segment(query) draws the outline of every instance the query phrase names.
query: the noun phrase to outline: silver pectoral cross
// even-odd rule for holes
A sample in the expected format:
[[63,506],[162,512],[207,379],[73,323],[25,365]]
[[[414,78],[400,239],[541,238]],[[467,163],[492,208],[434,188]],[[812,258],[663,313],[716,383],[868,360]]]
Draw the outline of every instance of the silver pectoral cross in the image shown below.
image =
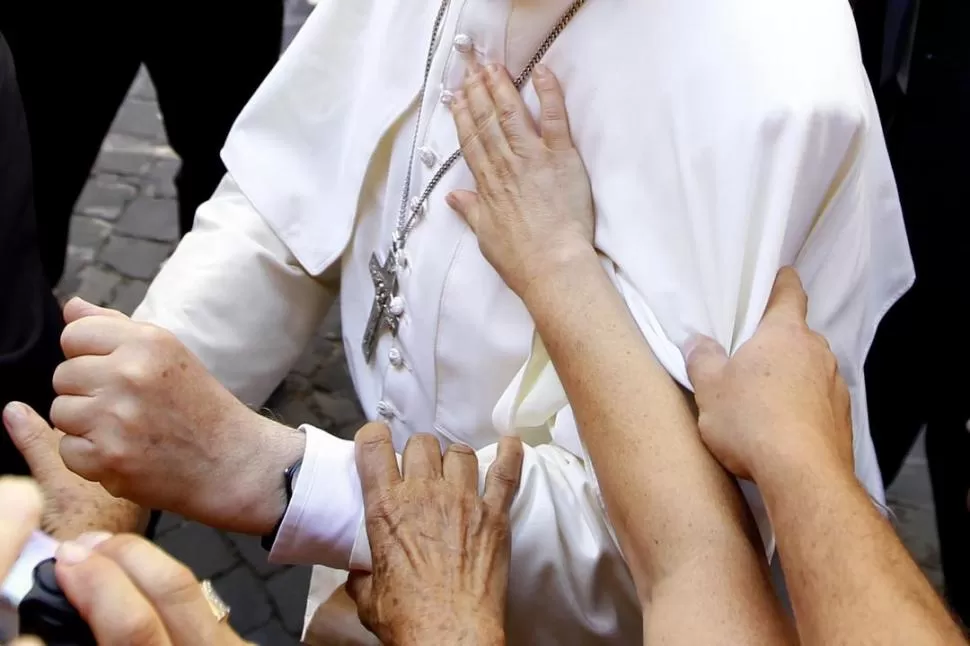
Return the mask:
[[368,321],[364,331],[362,346],[365,360],[369,363],[374,354],[380,334],[386,329],[396,335],[398,324],[398,317],[391,312],[391,302],[397,292],[397,276],[395,270],[394,253],[389,253],[383,264],[375,253],[372,253],[369,265],[371,277],[374,284],[374,299]]

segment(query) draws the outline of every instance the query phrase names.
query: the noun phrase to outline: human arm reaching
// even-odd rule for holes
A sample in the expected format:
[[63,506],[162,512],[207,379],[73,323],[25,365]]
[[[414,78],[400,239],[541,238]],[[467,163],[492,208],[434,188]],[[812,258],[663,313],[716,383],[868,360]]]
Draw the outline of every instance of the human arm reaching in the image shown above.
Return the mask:
[[174,511],[208,524],[255,534],[269,533],[286,506],[281,472],[301,456],[303,435],[263,417],[249,408],[262,405],[305,347],[337,293],[333,273],[317,278],[306,273],[228,175],[211,199],[199,208],[195,225],[164,266],[132,318],[74,299],[65,306],[66,328],[61,341],[67,359],[53,375],[57,397],[50,412],[55,426],[68,435],[61,441],[61,454],[69,468],[84,478],[102,483],[111,493],[148,507]]
[[468,221],[486,258],[527,305],[567,393],[598,478],[606,505],[635,581],[644,611],[644,639],[652,643],[786,643],[791,635],[769,585],[761,543],[737,486],[704,448],[687,398],[657,361],[601,265],[592,244],[593,210],[586,173],[570,136],[563,98],[555,76],[538,66],[534,82],[541,106],[540,133],[505,70],[493,66],[473,70],[452,106],[464,155],[475,177],[479,193],[455,192],[448,201]]
[[802,644],[961,645],[966,643],[941,601],[853,473],[852,431],[849,394],[826,340],[806,326],[808,300],[795,271],[787,267],[778,274],[763,320],[754,335],[729,359],[723,349],[710,338],[699,337],[687,351],[688,370],[695,389],[701,435],[711,452],[738,477],[754,479],[762,492],[775,533]]

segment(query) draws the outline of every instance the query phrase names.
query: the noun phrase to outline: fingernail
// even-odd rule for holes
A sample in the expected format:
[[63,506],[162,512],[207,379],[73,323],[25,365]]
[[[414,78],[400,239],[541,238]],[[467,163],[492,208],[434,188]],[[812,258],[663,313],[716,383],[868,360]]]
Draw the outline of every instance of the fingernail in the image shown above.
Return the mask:
[[74,565],[84,562],[91,554],[91,550],[78,542],[68,541],[61,544],[58,549],[55,556],[56,561],[68,565]]
[[8,429],[25,424],[27,418],[25,406],[18,402],[11,402],[3,409],[3,420]]
[[77,538],[75,542],[88,549],[92,550],[102,543],[111,538],[112,538],[113,534],[106,532],[86,532]]

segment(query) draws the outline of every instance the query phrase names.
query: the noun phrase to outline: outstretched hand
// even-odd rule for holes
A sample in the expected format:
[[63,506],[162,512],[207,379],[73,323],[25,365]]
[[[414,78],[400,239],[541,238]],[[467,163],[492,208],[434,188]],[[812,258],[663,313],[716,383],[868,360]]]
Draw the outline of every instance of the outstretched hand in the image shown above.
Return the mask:
[[494,64],[484,68],[471,60],[463,90],[456,93],[452,109],[464,158],[476,181],[477,192],[455,191],[447,197],[447,203],[462,216],[477,236],[482,253],[512,290],[522,298],[534,281],[580,254],[589,254],[593,248],[594,215],[589,178],[571,136],[562,89],[553,73],[543,66],[536,66],[532,81],[539,98],[541,116],[537,126],[505,68]]
[[437,440],[428,434],[410,437],[399,468],[387,426],[372,423],[359,431],[356,438],[357,463],[364,498],[367,530],[373,561],[373,574],[352,572],[346,589],[357,604],[361,622],[386,644],[396,646],[430,643],[463,643],[461,635],[475,635],[477,643],[504,644],[504,623],[511,545],[508,513],[519,483],[524,454],[519,439],[505,437],[485,478],[484,495],[478,495],[479,467],[476,454],[467,446],[451,445],[443,457]]
[[838,362],[824,337],[812,331],[807,324],[807,296],[794,269],[786,266],[778,273],[762,320],[754,335],[730,358],[718,343],[706,336],[692,339],[686,352],[688,373],[695,390],[701,436],[711,453],[735,476],[756,481],[771,469],[783,469],[797,461],[820,461],[851,471],[853,467],[852,428],[848,389],[838,370]]

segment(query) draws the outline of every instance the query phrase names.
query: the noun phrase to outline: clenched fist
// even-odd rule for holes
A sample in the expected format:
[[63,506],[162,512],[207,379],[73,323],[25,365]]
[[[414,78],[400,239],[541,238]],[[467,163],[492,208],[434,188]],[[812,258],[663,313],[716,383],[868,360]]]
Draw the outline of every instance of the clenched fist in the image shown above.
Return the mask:
[[250,533],[270,531],[283,510],[282,470],[303,453],[303,435],[257,415],[228,392],[175,336],[156,326],[132,321],[123,314],[74,299],[64,307],[66,326],[61,343],[67,359],[54,373],[54,387],[58,395],[51,408],[51,421],[65,434],[60,449],[65,465],[80,476],[100,483],[110,492],[148,507],[170,510],[209,524]]

